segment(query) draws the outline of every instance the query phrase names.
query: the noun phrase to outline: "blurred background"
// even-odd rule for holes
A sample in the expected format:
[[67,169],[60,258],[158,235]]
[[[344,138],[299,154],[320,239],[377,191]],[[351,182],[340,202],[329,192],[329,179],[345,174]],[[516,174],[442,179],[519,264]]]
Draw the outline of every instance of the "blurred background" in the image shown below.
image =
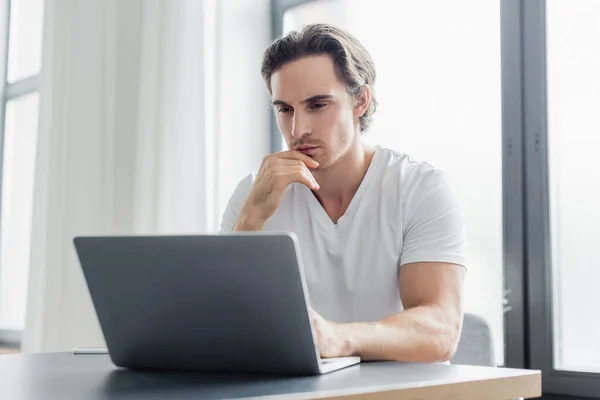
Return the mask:
[[444,169],[451,177],[466,210],[471,255],[465,290],[465,310],[485,317],[492,329],[496,362],[500,366],[540,368],[554,380],[544,379],[544,392],[594,397],[600,393],[600,265],[594,248],[600,238],[600,170],[597,159],[600,149],[600,0],[397,0],[239,0],[0,0],[0,348],[5,352],[69,351],[76,345],[103,345],[103,340],[72,244],[73,236],[90,234],[199,233],[216,231],[227,200],[241,177],[257,168],[263,156],[284,146],[272,119],[269,97],[260,76],[261,55],[272,39],[309,22],[330,22],[353,33],[370,51],[377,68],[376,92],[380,106],[365,142],[392,148]]

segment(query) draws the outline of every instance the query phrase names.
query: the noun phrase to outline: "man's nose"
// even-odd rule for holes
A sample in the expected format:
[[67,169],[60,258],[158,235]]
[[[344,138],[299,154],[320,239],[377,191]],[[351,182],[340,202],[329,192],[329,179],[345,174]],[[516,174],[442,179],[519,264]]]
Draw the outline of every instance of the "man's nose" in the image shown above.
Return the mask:
[[309,118],[306,116],[299,113],[295,113],[293,118],[292,127],[292,137],[300,138],[305,135],[312,133],[309,124]]

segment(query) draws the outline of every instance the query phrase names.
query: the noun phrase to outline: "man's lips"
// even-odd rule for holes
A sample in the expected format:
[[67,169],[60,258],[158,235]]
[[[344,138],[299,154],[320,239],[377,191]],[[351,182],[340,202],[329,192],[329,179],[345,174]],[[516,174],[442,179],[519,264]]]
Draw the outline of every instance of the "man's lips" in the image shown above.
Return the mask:
[[296,149],[296,150],[304,154],[309,155],[314,153],[318,148],[319,147],[313,146],[301,146]]

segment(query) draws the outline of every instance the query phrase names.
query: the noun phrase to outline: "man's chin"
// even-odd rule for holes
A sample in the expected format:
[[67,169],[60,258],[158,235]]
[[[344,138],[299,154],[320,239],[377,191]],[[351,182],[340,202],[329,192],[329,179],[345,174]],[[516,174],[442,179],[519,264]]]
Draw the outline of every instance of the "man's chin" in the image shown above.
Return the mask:
[[326,157],[323,156],[319,157],[314,157],[313,159],[319,163],[319,166],[313,170],[319,170],[319,171],[327,169],[335,164],[335,160],[334,160],[330,157]]

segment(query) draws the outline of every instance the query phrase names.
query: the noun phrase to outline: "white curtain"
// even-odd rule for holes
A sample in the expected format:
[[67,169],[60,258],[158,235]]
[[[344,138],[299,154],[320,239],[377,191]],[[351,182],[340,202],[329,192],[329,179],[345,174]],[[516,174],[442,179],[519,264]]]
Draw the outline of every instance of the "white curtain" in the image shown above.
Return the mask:
[[[39,137],[34,191],[31,256],[26,323],[22,351],[27,352],[68,350],[77,345],[104,345],[103,339],[72,243],[73,236],[82,235],[146,233],[201,233],[215,230],[225,201],[240,178],[255,167],[268,149],[268,109],[259,71],[261,53],[269,41],[268,0],[239,1],[163,0],[48,0],[46,6]],[[230,66],[226,55],[235,53],[240,63]],[[256,30],[256,22],[265,23]]]

